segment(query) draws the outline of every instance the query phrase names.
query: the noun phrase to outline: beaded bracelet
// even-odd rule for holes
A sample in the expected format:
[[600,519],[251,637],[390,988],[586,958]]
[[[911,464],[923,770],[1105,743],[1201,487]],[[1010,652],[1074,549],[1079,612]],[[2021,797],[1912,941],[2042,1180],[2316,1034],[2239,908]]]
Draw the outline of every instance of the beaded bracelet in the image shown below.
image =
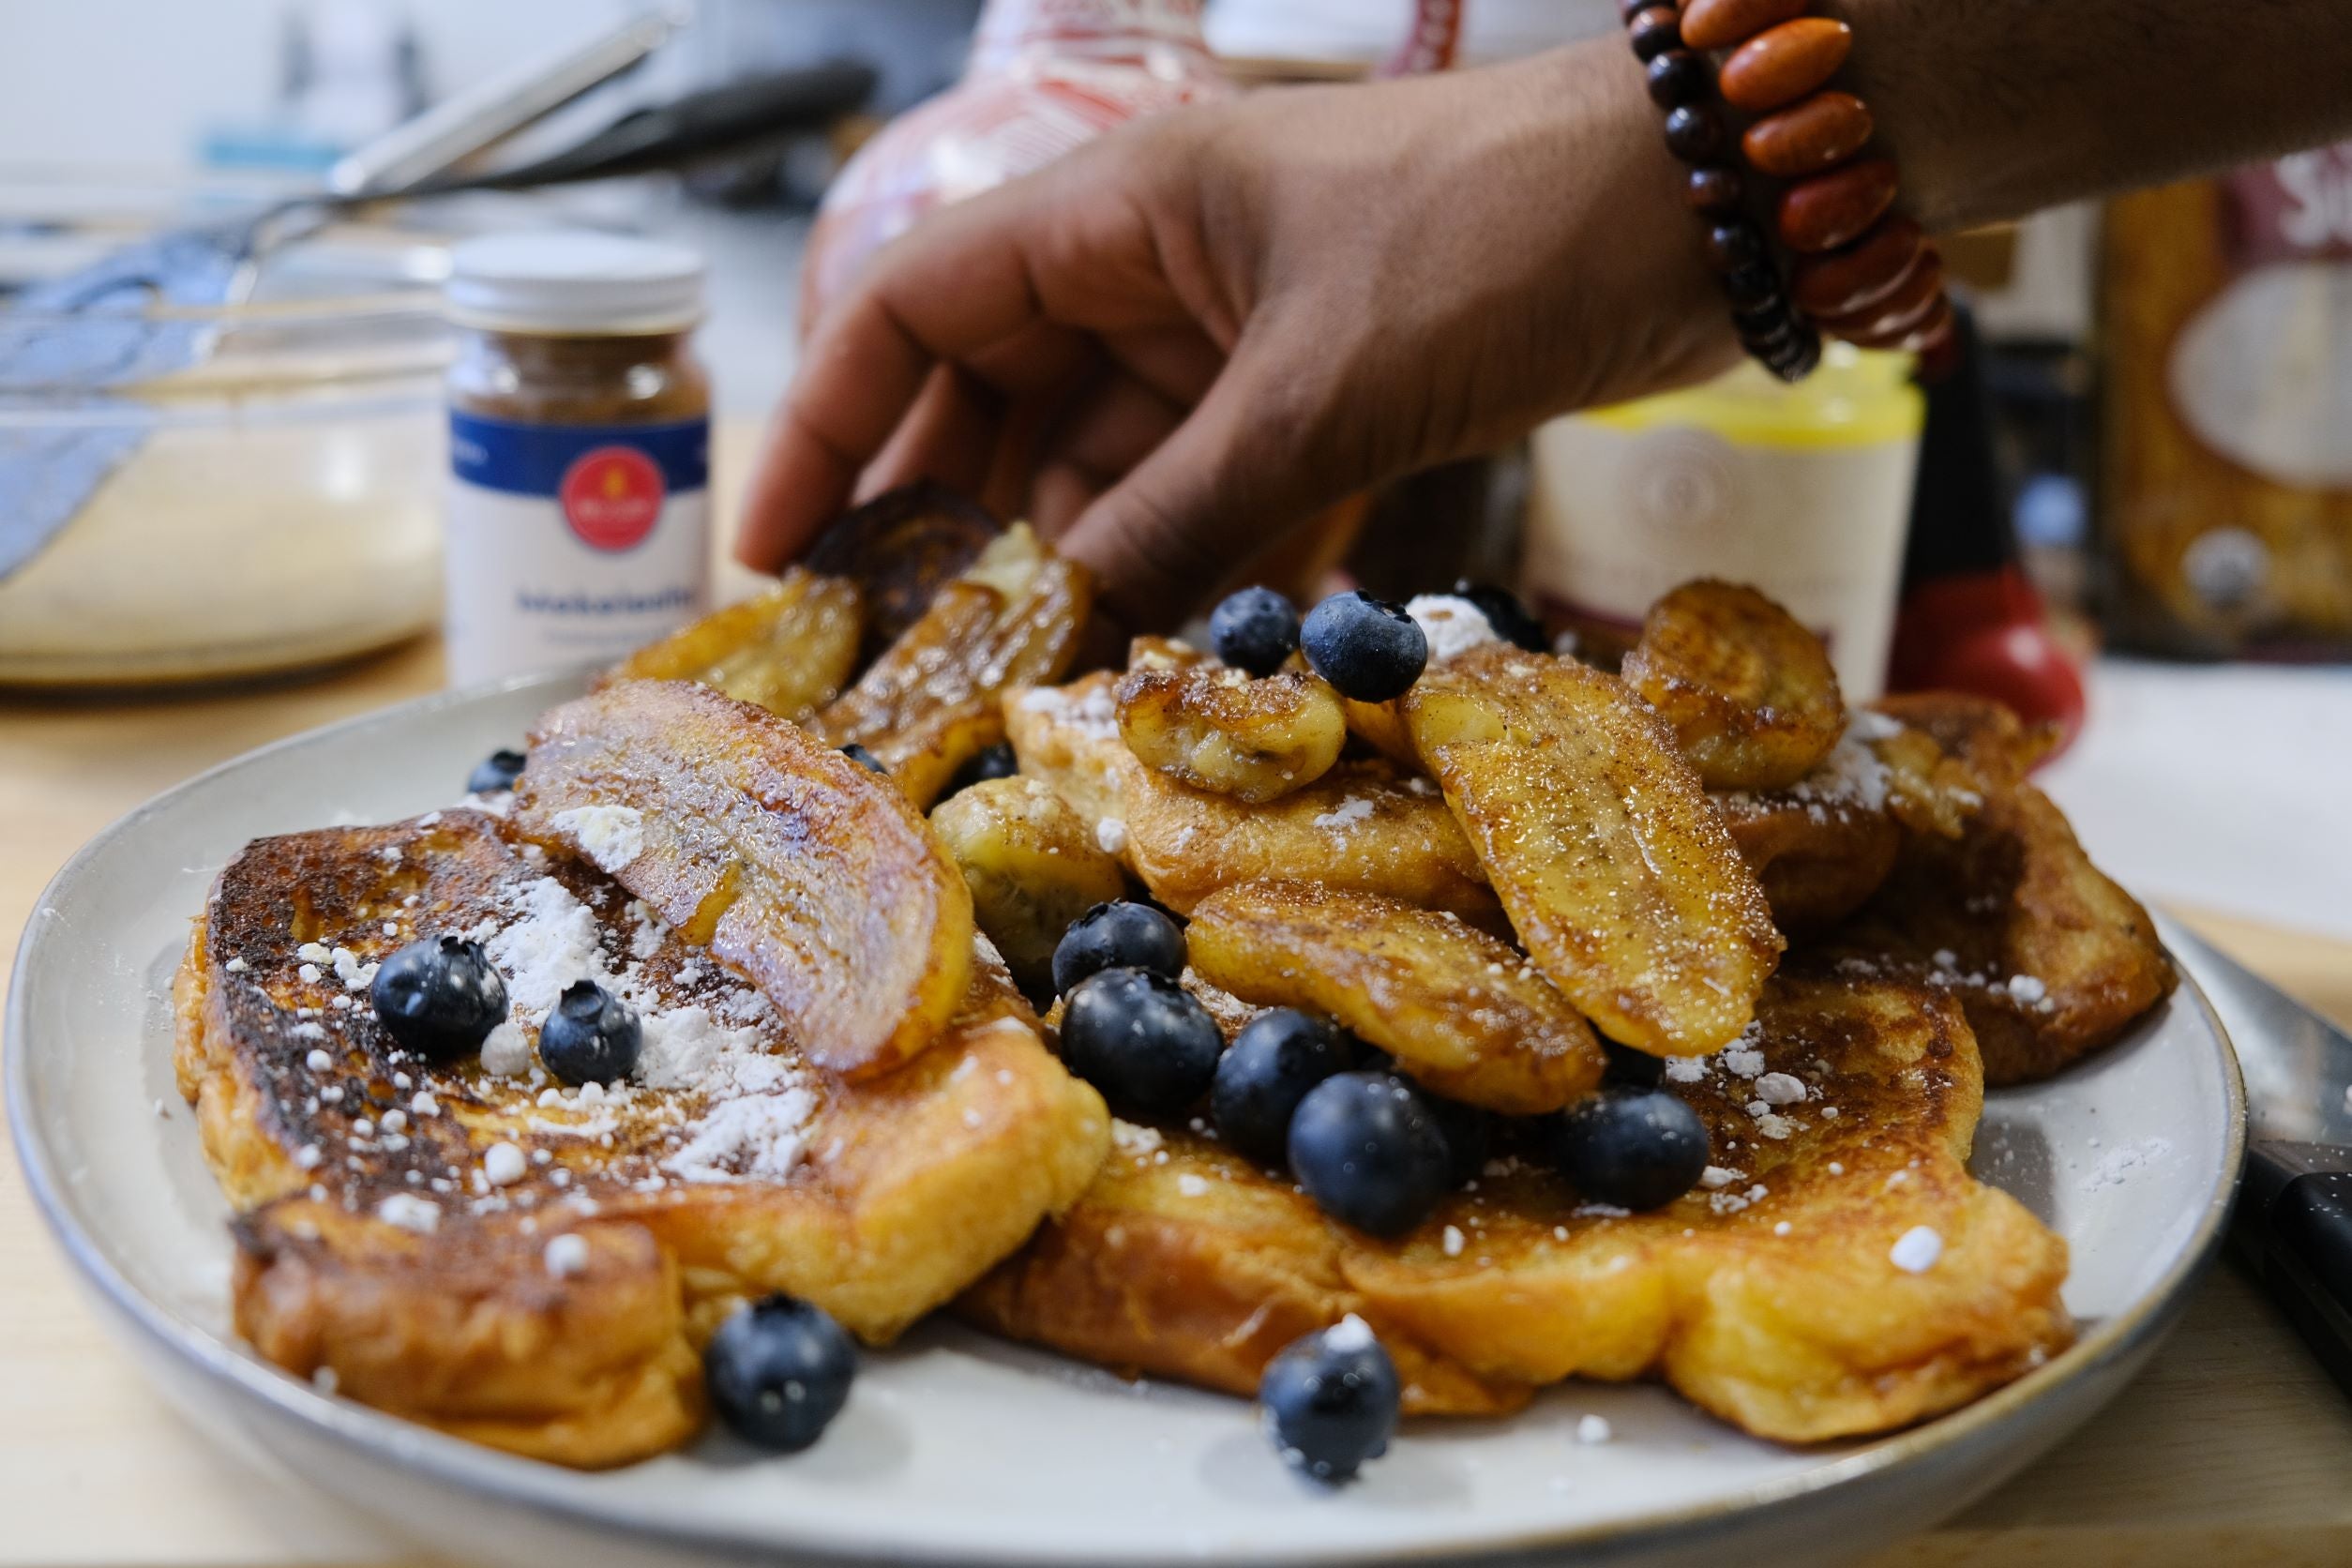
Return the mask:
[[[1851,48],[1851,30],[1842,21],[1803,15],[1809,0],[1621,0],[1621,13],[1653,100],[1665,111],[1666,145],[1688,168],[1685,194],[1705,223],[1707,257],[1722,281],[1743,348],[1784,380],[1799,381],[1818,364],[1822,333],[1869,347],[1909,349],[1933,362],[1952,343],[1953,319],[1938,255],[1916,224],[1891,212],[1897,191],[1896,170],[1886,158],[1863,156],[1876,128],[1862,99],[1828,85]],[[1763,230],[1748,215],[1751,181],[1739,167],[1721,105],[1749,117],[1735,154],[1775,189],[1773,232],[1794,260],[1785,278]]]

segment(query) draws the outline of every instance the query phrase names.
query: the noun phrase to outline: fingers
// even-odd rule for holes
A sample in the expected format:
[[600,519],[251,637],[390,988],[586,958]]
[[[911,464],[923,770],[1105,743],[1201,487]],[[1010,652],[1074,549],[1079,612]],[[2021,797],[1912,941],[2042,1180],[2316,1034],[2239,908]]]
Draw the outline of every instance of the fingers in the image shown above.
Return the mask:
[[1058,544],[1063,552],[1086,564],[1096,574],[1100,605],[1131,630],[1175,625],[1239,562],[1261,550],[1328,501],[1311,466],[1285,450],[1277,435],[1289,422],[1267,415],[1273,404],[1265,378],[1244,351],[1184,421],[1119,482],[1089,505]]

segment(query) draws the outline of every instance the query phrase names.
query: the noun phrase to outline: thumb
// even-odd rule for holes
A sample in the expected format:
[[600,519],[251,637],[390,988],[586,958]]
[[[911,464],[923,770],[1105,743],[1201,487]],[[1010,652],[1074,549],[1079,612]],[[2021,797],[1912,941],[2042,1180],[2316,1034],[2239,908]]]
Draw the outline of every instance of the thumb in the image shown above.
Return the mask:
[[1189,415],[1119,483],[1092,502],[1057,542],[1057,548],[1094,572],[1100,607],[1129,631],[1178,625],[1212,588],[1344,492],[1346,486],[1319,475],[1304,456],[1318,445],[1309,439],[1309,427],[1319,422],[1319,400],[1305,398],[1298,384],[1280,393],[1259,368],[1264,359],[1239,351]]

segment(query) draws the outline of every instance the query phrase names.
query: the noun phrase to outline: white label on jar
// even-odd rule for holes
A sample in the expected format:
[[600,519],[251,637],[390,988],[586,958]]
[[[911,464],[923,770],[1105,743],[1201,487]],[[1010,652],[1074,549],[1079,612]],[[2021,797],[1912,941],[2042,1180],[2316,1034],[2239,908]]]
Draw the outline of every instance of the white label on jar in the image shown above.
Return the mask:
[[447,509],[445,631],[451,683],[462,686],[531,672],[609,662],[701,614],[708,597],[707,419],[634,426],[551,426],[504,420],[452,411],[452,479]]

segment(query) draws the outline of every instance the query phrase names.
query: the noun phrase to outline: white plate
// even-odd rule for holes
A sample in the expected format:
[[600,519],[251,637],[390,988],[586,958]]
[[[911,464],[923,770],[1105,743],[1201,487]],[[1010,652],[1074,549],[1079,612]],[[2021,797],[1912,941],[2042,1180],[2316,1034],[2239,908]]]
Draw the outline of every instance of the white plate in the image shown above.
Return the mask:
[[[256,1359],[226,1331],[227,1217],[170,1071],[169,977],[211,876],[251,837],[332,823],[389,821],[450,801],[476,759],[516,739],[572,682],[545,682],[424,701],[294,739],[215,770],[131,814],[75,856],[36,908],[16,968],[8,1029],[7,1089],[13,1127],[33,1192],[108,1321],[194,1420],[224,1440],[260,1450],[428,1545],[465,1558],[560,1562],[889,1560],[1124,1564],[1204,1558],[1299,1563],[1444,1556],[1531,1557],[1576,1545],[1593,1560],[1718,1564],[1727,1545],[1748,1564],[1857,1554],[1949,1514],[2028,1463],[2111,1397],[2148,1354],[2219,1235],[2235,1184],[2244,1129],[2239,1075],[2217,1022],[2190,986],[2116,1048],[2049,1084],[1991,1095],[1974,1165],[2062,1232],[2073,1250],[2066,1300],[2083,1326],[2079,1344],[2029,1377],[1941,1421],[1878,1441],[1792,1450],[1742,1437],[1658,1387],[1567,1385],[1507,1422],[1414,1425],[1356,1486],[1317,1493],[1274,1462],[1244,1402],[1162,1384],[1135,1384],[942,1324],[924,1328],[898,1350],[869,1356],[847,1411],[813,1452],[769,1459],[715,1434],[689,1452],[590,1476],[494,1454],[323,1395]],[[1580,1445],[1573,1431],[1588,1411],[1609,1419],[1613,1441]]]

